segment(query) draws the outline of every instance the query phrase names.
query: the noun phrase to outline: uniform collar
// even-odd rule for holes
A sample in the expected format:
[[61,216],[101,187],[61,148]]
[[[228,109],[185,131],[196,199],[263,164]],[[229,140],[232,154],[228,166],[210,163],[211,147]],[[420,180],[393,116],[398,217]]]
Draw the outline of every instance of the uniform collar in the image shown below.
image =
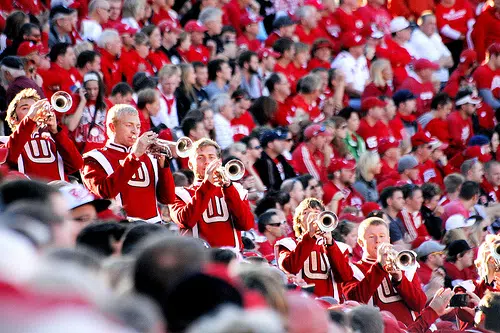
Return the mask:
[[106,143],[106,146],[107,148],[122,152],[126,153],[130,153],[132,148],[133,147],[127,147],[116,143],[110,140]]

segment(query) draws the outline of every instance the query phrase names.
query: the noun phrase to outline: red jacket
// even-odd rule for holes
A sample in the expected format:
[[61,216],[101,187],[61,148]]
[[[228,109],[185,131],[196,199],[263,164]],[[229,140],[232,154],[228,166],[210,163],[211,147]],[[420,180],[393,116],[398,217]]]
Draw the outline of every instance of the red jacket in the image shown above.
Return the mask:
[[9,150],[7,161],[10,167],[15,169],[31,178],[36,178],[43,179],[47,181],[58,180],[64,180],[68,181],[68,175],[75,173],[82,167],[83,161],[80,154],[68,135],[66,127],[60,128],[58,134],[52,134],[40,131],[34,132],[37,126],[36,122],[26,116],[20,123],[15,131],[9,136],[5,145]]
[[359,16],[363,19],[365,26],[370,26],[373,24],[377,29],[385,34],[390,34],[390,30],[389,28],[392,17],[391,15],[385,6],[380,6],[377,8],[371,4],[367,4],[364,6],[359,8],[356,12]]
[[471,117],[467,117],[467,119],[463,119],[459,112],[460,111],[454,111],[448,116],[447,120],[448,126],[448,130],[450,134],[450,141],[451,145],[458,149],[464,149],[472,136],[473,136],[473,129]]
[[479,62],[482,62],[485,58],[486,51],[488,47],[492,44],[496,42],[500,42],[500,13],[493,7],[489,7],[485,10],[478,16],[474,25],[474,29],[472,33],[472,39],[474,44],[474,48],[477,53]]
[[419,116],[431,110],[431,101],[435,94],[434,87],[432,82],[423,82],[419,79],[409,76],[402,83],[399,89],[406,89],[412,92],[417,98],[417,105],[416,116]]
[[468,24],[469,20],[474,19],[474,12],[470,3],[468,0],[456,0],[453,6],[446,7],[441,3],[437,4],[435,12],[438,31],[442,37],[443,43],[448,43],[458,39],[458,33],[459,34],[465,37],[469,29]]
[[263,43],[259,40],[255,38],[250,40],[246,34],[243,34],[237,38],[236,42],[237,44],[241,49],[245,49],[251,51],[256,52],[263,47]]
[[225,23],[230,23],[225,25],[230,25],[236,30],[237,36],[240,36],[242,33],[240,21],[241,17],[245,14],[246,14],[246,8],[241,8],[238,0],[231,0],[223,7],[224,13],[225,11],[226,16],[225,16],[229,22],[225,22]]
[[272,47],[275,42],[282,37],[276,32],[278,31],[273,31],[272,33],[268,35],[268,37],[265,42],[265,46],[268,47]]
[[380,120],[376,122],[373,126],[369,125],[366,119],[362,117],[357,133],[360,136],[365,140],[366,146],[368,150],[376,150],[378,146],[378,142],[383,138],[388,138],[391,136],[389,130],[385,124]]
[[433,11],[435,6],[433,0],[409,0],[407,1],[391,1],[389,9],[390,13],[395,17],[399,16],[403,16],[408,19],[412,17],[414,22],[419,18],[424,11]]
[[[187,61],[192,63],[193,62],[198,61],[207,64],[210,59],[210,51],[206,46],[202,45],[192,45],[188,51],[185,54],[181,53],[181,56],[185,57]],[[180,51],[179,48],[178,51]]]
[[305,174],[309,174],[318,180],[322,182],[327,181],[327,171],[325,163],[325,159],[324,154],[319,150],[315,150],[312,154],[306,143],[302,143],[293,151],[292,156],[292,165],[294,169],[297,173],[301,175]]
[[309,234],[305,234],[297,243],[292,238],[286,238],[277,242],[275,246],[278,252],[278,265],[280,269],[288,273],[298,275],[308,283],[315,283],[314,294],[319,297],[326,296],[333,297],[341,303],[345,300],[343,293],[341,283],[352,280],[353,276],[353,272],[350,266],[347,256],[349,252],[345,247],[343,252],[339,247],[338,243],[334,242],[331,246],[325,246],[322,239],[311,238]]
[[154,72],[156,72],[160,71],[163,66],[171,63],[169,58],[168,57],[164,52],[160,50],[155,50],[157,51],[150,51],[149,55],[145,59],[152,65]]
[[231,126],[233,133],[233,138],[235,142],[239,141],[244,137],[249,135],[256,126],[256,125],[251,115],[247,110],[238,118],[233,118],[231,121]]
[[339,7],[334,11],[333,15],[336,21],[340,27],[340,36],[346,32],[353,32],[358,34],[362,34],[363,29],[365,29],[365,24],[362,18],[356,11],[351,14],[346,13],[343,9]]
[[443,176],[442,172],[438,167],[435,162],[429,159],[426,162],[419,164],[420,175],[424,184],[425,183],[431,182],[436,184],[439,185],[442,190],[444,190]]
[[393,93],[393,92],[392,88],[388,85],[381,87],[376,86],[373,82],[370,82],[365,88],[362,94],[361,100],[362,98],[362,100],[368,97],[377,97],[383,96],[392,97]]
[[[103,75],[103,80],[105,85],[106,91],[106,95],[110,95],[112,88],[117,84],[122,81],[122,69],[120,66],[120,61],[117,57],[112,55],[107,51],[103,49],[99,49],[99,53],[101,54],[101,71]],[[126,57],[125,54],[122,54],[122,57]]]
[[363,260],[353,265],[354,279],[350,282],[343,284],[345,294],[348,299],[357,301],[366,304],[371,304],[377,307],[382,311],[388,311],[395,315],[397,319],[407,325],[412,324],[420,311],[422,311],[426,303],[426,296],[421,287],[420,281],[416,274],[411,281],[404,273],[402,279],[398,284],[392,281],[389,274],[377,263],[364,258]]
[[290,99],[290,104],[291,112],[290,116],[293,117],[295,116],[298,110],[303,110],[309,116],[309,120],[313,122],[322,121],[322,115],[321,111],[318,106],[316,101],[314,101],[310,104],[308,104],[303,95],[299,94]]
[[323,38],[327,38],[328,36],[318,27],[312,29],[308,32],[305,31],[304,27],[300,24],[298,24],[295,31],[295,35],[298,37],[301,42],[310,45],[312,45],[316,39]]
[[412,243],[412,248],[416,248],[422,243],[427,240],[430,240],[430,236],[425,225],[421,215],[420,211],[413,213],[408,212],[404,207],[403,210],[398,213],[398,216],[403,223],[409,236],[409,239]]
[[96,195],[103,198],[114,199],[123,207],[128,217],[132,219],[141,219],[153,224],[162,221],[157,205],[157,201],[163,204],[171,204],[174,200],[174,180],[169,167],[161,168],[153,156],[145,154],[137,159],[130,153],[131,148],[108,142],[104,148],[93,150],[86,154],[84,158],[84,166],[82,172],[82,179],[87,188]]
[[236,183],[226,188],[222,188],[214,185],[207,181],[202,181],[194,184],[187,188],[181,187],[176,187],[175,192],[176,196],[173,205],[171,205],[171,214],[173,221],[179,225],[182,229],[191,231],[193,236],[201,238],[205,240],[213,247],[231,246],[230,247],[242,248],[241,231],[246,231],[253,227],[254,223],[254,219],[248,201],[248,192]]
[[429,132],[430,133],[432,137],[436,137],[437,138],[442,142],[447,143],[449,144],[451,138],[448,129],[448,125],[447,121],[439,118],[434,118],[426,125],[425,130]]
[[295,113],[292,114],[290,99],[288,99],[284,102],[277,102],[278,106],[276,111],[273,116],[272,123],[276,126],[287,126],[292,123],[292,119],[295,114]]

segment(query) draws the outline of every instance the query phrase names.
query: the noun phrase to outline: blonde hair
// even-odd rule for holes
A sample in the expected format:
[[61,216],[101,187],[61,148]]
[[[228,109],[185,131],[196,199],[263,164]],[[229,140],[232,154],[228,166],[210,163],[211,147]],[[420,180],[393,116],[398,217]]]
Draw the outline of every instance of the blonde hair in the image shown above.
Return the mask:
[[372,63],[370,69],[370,73],[371,81],[378,87],[383,87],[387,85],[387,83],[383,77],[382,72],[386,67],[390,67],[390,63],[388,60],[384,59],[378,59]]
[[216,148],[218,158],[221,158],[221,149],[219,145],[214,141],[205,137],[194,142],[193,147],[191,151],[192,153],[191,158],[194,158],[199,149],[204,148],[202,147],[212,146]]
[[164,78],[169,78],[175,75],[180,75],[180,70],[176,65],[170,64],[166,64],[168,65],[163,66],[159,72],[158,73],[158,77],[160,80]]
[[35,89],[30,88],[24,89],[19,92],[10,103],[7,109],[6,120],[10,128],[14,131],[17,127],[16,123],[20,121],[17,115],[16,110],[19,103],[22,99],[31,99],[36,102],[40,100],[40,97]]
[[[480,278],[487,276],[488,268],[488,260],[491,253],[491,245],[496,242],[500,242],[500,237],[496,235],[490,235],[487,235],[485,240],[479,247],[477,255],[477,258],[474,263],[477,268],[478,273]],[[492,281],[487,281],[490,282]]]
[[358,240],[363,240],[365,239],[365,235],[367,228],[371,226],[375,226],[384,225],[387,229],[389,232],[389,227],[386,221],[381,218],[377,217],[371,217],[362,221],[359,226],[358,231]]
[[303,228],[302,223],[304,216],[304,211],[307,209],[317,209],[324,212],[325,208],[322,201],[314,198],[306,198],[296,207],[294,216],[293,217],[293,227],[296,237],[300,236],[306,231]]
[[125,104],[116,104],[108,110],[106,121],[106,125],[108,137],[114,137],[114,133],[110,131],[110,126],[108,126],[112,123],[116,125],[117,122],[120,117],[124,114],[138,115],[138,112],[133,106]]
[[377,166],[380,162],[380,157],[378,153],[371,151],[367,151],[363,153],[362,153],[359,159],[357,166],[358,173],[367,181],[371,181],[374,177],[374,176],[371,171],[373,168]]
[[467,237],[463,228],[456,228],[458,229],[453,229],[446,232],[443,238],[442,243],[446,245],[448,247],[453,241],[458,240],[467,240]]

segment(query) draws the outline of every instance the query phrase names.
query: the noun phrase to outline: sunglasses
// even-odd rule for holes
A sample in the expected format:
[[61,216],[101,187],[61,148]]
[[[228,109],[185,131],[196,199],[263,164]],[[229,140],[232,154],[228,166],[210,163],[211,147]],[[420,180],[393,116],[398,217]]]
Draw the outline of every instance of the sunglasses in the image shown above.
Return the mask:
[[259,145],[251,148],[249,149],[259,150],[263,148]]
[[285,221],[283,221],[279,223],[274,223],[268,224],[268,225],[276,227],[281,227],[279,226],[284,225],[288,222]]

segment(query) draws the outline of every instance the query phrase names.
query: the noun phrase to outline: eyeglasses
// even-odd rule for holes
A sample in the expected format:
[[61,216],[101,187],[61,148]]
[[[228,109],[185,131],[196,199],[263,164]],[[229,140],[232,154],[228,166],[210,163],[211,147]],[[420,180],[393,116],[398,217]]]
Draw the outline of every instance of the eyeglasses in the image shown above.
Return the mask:
[[288,222],[284,221],[279,222],[281,223],[274,223],[268,224],[268,225],[276,227],[281,227],[279,226],[284,225]]

